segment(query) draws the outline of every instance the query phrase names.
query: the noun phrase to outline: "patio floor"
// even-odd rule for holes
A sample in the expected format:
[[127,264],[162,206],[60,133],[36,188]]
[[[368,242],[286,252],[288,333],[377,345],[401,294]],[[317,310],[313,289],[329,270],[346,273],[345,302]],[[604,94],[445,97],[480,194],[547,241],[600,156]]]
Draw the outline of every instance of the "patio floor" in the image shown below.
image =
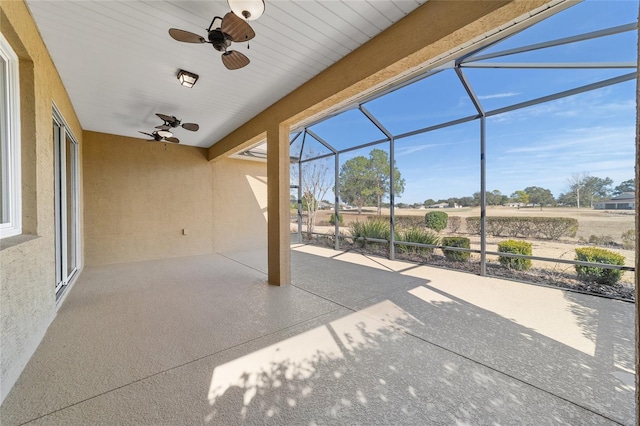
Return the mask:
[[437,424],[634,424],[635,404],[634,304],[555,289],[308,246],[294,245],[292,255],[293,286],[266,286],[266,257],[264,251],[209,255],[102,266],[87,267],[74,285],[40,346],[0,409],[0,424],[87,425],[146,424],[161,425],[204,425]]

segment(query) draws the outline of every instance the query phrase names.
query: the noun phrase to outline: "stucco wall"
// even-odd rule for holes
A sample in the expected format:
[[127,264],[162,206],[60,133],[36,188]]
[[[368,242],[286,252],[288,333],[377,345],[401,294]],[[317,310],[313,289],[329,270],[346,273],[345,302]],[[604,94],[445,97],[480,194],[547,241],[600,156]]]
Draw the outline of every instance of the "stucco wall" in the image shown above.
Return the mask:
[[[211,253],[213,249],[213,232],[211,164],[207,161],[205,149],[168,143],[149,142],[143,140],[85,131],[83,164],[85,170],[84,179],[86,265],[104,264]],[[187,229],[187,235],[183,235],[183,229]]]
[[266,163],[235,159],[225,159],[216,162],[212,162],[213,174],[212,178],[214,183],[213,191],[214,242],[215,250],[220,253],[258,248],[266,248],[267,242],[267,192]]
[[[108,264],[161,258],[174,257],[266,247],[266,163],[232,159],[208,162],[206,149],[165,143],[160,143],[94,132],[85,132],[83,137],[85,252],[85,263],[89,265]],[[183,229],[187,229],[187,235],[183,235]]]
[[0,30],[19,57],[22,166],[23,235],[2,240],[0,246],[0,399],[4,399],[38,345],[55,314],[56,307],[55,294],[54,195],[54,174],[52,118],[52,103],[56,104],[82,148],[82,137],[80,125],[58,73],[40,37],[36,27],[24,3],[16,1],[0,1]]

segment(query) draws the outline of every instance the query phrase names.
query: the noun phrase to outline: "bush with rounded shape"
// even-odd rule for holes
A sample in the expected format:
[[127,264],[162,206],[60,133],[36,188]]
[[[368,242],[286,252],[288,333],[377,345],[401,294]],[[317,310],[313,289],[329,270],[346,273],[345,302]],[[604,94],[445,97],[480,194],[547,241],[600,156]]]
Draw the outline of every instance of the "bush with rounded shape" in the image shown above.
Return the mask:
[[[525,241],[517,240],[506,240],[498,244],[498,252],[507,253],[526,255],[532,256],[532,244]],[[502,265],[514,270],[525,271],[531,268],[532,263],[531,259],[517,258],[503,256],[499,256],[499,263]]]
[[[329,220],[329,222],[331,225],[335,225],[335,213],[331,213]],[[342,227],[344,220],[344,216],[340,214],[338,214],[339,225],[341,225]]]
[[446,212],[436,211],[430,211],[425,216],[425,223],[426,227],[434,230],[438,232],[446,228],[448,223],[448,215]]
[[[442,245],[444,246],[451,247],[470,248],[470,239],[465,237],[443,237],[442,240]],[[459,251],[449,250],[442,248],[443,252],[446,258],[450,260],[457,261],[467,261],[470,257],[471,252],[465,252]]]
[[[623,270],[614,269],[610,269],[594,266],[574,265],[579,279],[583,281],[601,283],[599,284],[614,285],[619,281],[623,273]],[[575,260],[605,264],[620,265],[624,265],[625,257],[617,253],[605,249],[592,247],[575,248],[576,255]]]

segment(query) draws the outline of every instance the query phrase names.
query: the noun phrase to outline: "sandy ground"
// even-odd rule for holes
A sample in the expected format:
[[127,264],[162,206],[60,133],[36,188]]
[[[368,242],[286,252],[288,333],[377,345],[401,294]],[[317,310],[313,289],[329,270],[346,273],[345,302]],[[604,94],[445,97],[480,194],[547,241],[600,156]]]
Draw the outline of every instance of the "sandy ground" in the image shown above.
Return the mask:
[[[573,259],[575,255],[575,248],[583,246],[590,236],[609,236],[617,243],[622,244],[622,233],[631,229],[635,229],[635,211],[601,211],[588,208],[527,208],[516,208],[499,206],[487,208],[487,216],[526,216],[549,217],[570,217],[578,220],[579,227],[575,238],[564,238],[560,241],[554,241],[530,239],[533,244],[533,255],[558,259]],[[467,234],[465,227],[465,217],[480,217],[480,208],[475,208],[443,209],[450,217],[459,216],[462,220],[462,226],[457,234],[452,233],[448,228],[441,232],[441,236],[455,235],[470,237],[472,248],[480,249],[480,236]],[[349,223],[356,221],[366,221],[368,216],[376,216],[376,208],[367,208],[359,216],[355,210],[341,212],[344,216],[344,224],[341,228],[341,232],[347,233]],[[316,232],[331,234],[335,231],[333,226],[326,226],[332,211],[318,211]],[[534,266],[560,271],[573,270],[574,266],[558,263],[534,261]],[[610,250],[623,255],[627,266],[634,266],[635,250],[626,250],[620,247],[604,247]],[[423,216],[430,210],[406,209],[395,209],[396,216],[400,215]],[[497,243],[506,239],[505,237],[487,237],[487,251],[497,251]],[[625,281],[633,281],[633,274],[628,272],[624,276]],[[382,209],[382,215],[389,215],[389,209]],[[292,222],[292,231],[297,230],[297,225]]]

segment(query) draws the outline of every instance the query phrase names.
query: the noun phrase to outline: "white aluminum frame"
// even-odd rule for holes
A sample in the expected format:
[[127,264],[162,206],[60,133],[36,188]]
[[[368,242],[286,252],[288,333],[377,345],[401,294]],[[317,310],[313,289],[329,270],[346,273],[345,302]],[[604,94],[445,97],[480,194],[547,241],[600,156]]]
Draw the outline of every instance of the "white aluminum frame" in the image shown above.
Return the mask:
[[0,128],[1,170],[2,200],[2,213],[4,217],[0,218],[0,238],[5,238],[22,234],[21,154],[19,74],[19,60],[6,39],[0,33]]
[[[53,124],[57,126],[54,130],[55,202],[56,273],[55,286],[56,299],[59,300],[65,290],[76,276],[81,264],[80,245],[79,182],[79,154],[78,143],[58,109],[54,103],[53,108]],[[71,213],[74,217],[74,241],[68,241],[68,217]],[[71,185],[71,190],[74,195],[74,202],[70,212],[67,207],[67,193],[68,185]],[[71,158],[74,164],[69,165],[66,161],[66,144],[68,140],[73,150]],[[66,182],[66,169],[70,166],[71,182]],[[72,246],[72,253],[73,259],[68,258],[68,249],[70,242]],[[76,263],[71,272],[67,272],[70,262]]]

